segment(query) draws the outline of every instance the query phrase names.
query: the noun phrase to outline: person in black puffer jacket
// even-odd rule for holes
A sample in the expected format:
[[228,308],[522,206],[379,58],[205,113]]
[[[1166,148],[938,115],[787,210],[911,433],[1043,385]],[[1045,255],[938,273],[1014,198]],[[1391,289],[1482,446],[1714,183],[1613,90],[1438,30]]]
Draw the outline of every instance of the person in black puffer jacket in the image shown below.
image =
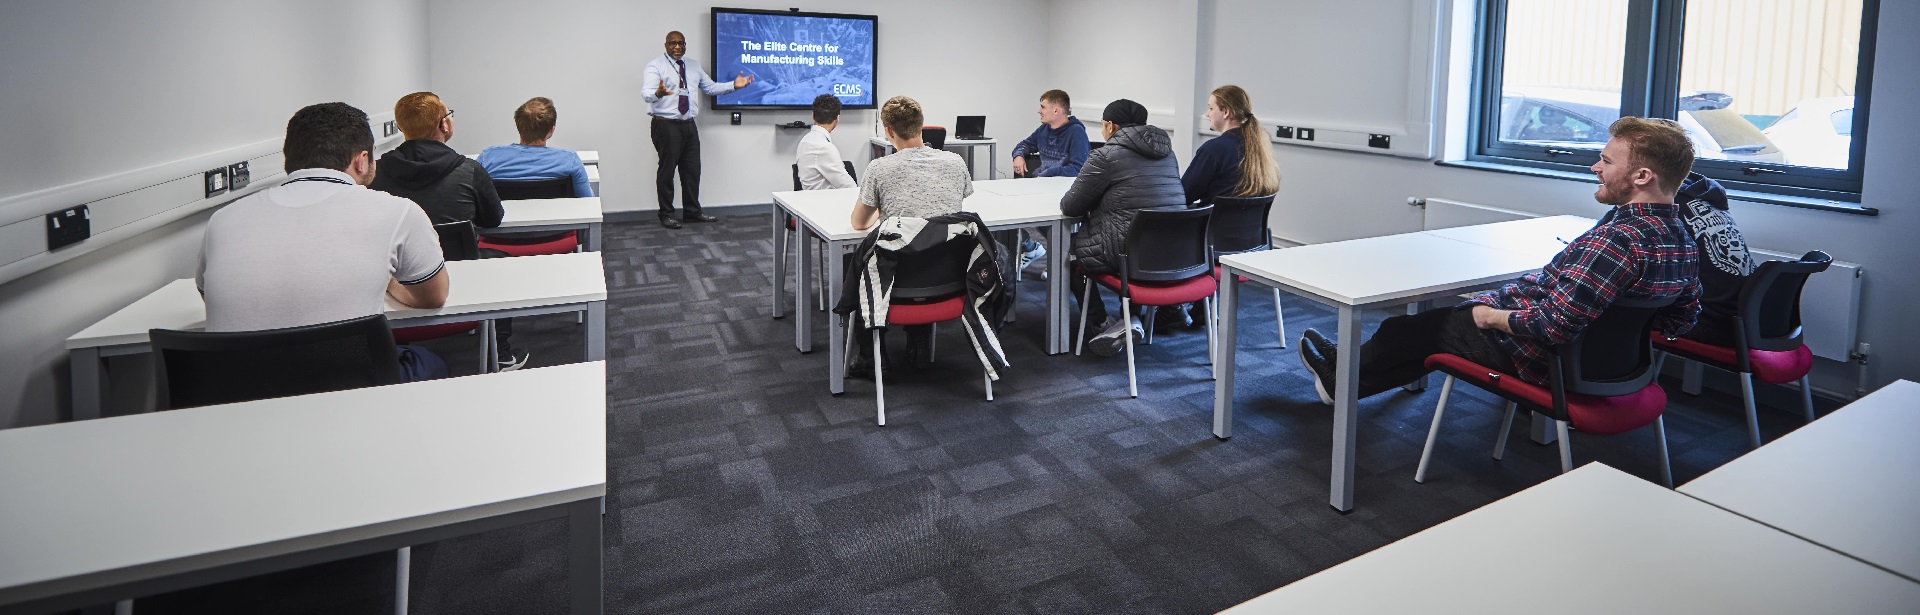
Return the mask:
[[1128,230],[1139,209],[1182,206],[1186,203],[1176,160],[1166,131],[1146,124],[1147,110],[1137,103],[1123,98],[1110,104],[1103,113],[1103,133],[1106,145],[1093,151],[1061,203],[1062,214],[1071,217],[1086,216],[1085,225],[1071,237],[1071,254],[1074,260],[1071,287],[1085,307],[1088,322],[1103,323],[1087,345],[1099,356],[1110,356],[1124,346],[1124,335],[1143,336],[1143,330],[1137,322],[1129,331],[1120,317],[1109,317],[1097,286],[1087,290],[1086,275],[1117,272]]

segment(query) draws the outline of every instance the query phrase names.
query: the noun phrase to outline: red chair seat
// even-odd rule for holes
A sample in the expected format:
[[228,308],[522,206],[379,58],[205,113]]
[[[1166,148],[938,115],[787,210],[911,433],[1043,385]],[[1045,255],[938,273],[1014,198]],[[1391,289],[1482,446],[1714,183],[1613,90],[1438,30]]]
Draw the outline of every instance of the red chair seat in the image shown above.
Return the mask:
[[962,295],[941,301],[925,303],[892,303],[889,307],[887,319],[889,325],[917,325],[943,322],[960,318],[963,312],[966,297]]
[[[1213,277],[1204,275],[1173,282],[1153,282],[1131,281],[1128,286],[1130,299],[1133,304],[1149,306],[1167,306],[1195,302],[1211,296],[1216,292],[1219,269],[1216,266]],[[1093,275],[1094,282],[1117,292],[1121,287],[1121,281],[1117,276],[1110,274]]]
[[[1655,383],[1649,383],[1646,387],[1632,394],[1614,397],[1600,397],[1570,394],[1566,400],[1569,420],[1573,427],[1583,432],[1595,434],[1612,434],[1633,430],[1651,423],[1661,415],[1666,403],[1666,393]],[[1506,398],[1543,408],[1551,408],[1553,404],[1551,389],[1525,382],[1516,375],[1497,372],[1457,355],[1436,354],[1428,357],[1424,363],[1428,368],[1442,371]]]
[[475,322],[449,323],[392,329],[395,342],[401,344],[408,344],[420,341],[436,339],[464,333],[477,327],[481,323]]
[[482,236],[479,240],[479,247],[499,250],[513,256],[526,256],[573,253],[577,244],[576,231],[567,231],[554,236],[537,238],[530,240],[518,240],[511,238],[503,238]]
[[[1810,372],[1812,361],[1811,350],[1803,344],[1797,348],[1787,351],[1748,350],[1748,356],[1755,377],[1766,383],[1779,384],[1797,381]],[[1656,331],[1652,335],[1655,348],[1672,351],[1691,359],[1703,361],[1729,371],[1738,371],[1736,349],[1682,338],[1669,341],[1664,335]]]

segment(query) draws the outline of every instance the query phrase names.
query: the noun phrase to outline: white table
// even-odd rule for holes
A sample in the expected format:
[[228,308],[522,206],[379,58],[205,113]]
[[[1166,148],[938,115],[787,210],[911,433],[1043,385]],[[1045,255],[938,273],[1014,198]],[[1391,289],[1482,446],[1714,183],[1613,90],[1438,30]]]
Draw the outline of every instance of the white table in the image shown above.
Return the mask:
[[[851,212],[858,195],[858,188],[830,190],[777,192],[772,195],[776,205],[771,225],[775,259],[772,295],[774,318],[784,317],[783,299],[786,273],[786,226],[788,218],[799,221],[801,245],[798,276],[800,288],[796,289],[793,309],[797,314],[795,346],[802,353],[812,352],[812,312],[807,305],[811,289],[812,245],[817,238],[825,243],[827,267],[825,285],[832,302],[837,300],[844,273],[841,253],[864,239],[868,232],[851,229]],[[998,190],[1016,190],[1000,184],[1042,181],[1024,179],[974,182],[975,193],[964,201],[963,209],[977,213],[992,231],[1029,228],[1044,229],[1055,248],[1048,254],[1047,353],[1058,354],[1069,348],[1066,254],[1066,219],[1060,214],[1059,199],[1071,182],[1040,182],[1049,190],[1015,196],[1001,195]],[[830,390],[834,395],[845,392],[844,322],[829,315]],[[1017,254],[1004,254],[1002,258],[1017,258]]]
[[1920,613],[1920,585],[1605,466],[1594,463],[1223,611],[1235,615],[1263,613],[1854,613]]
[[597,165],[600,161],[600,153],[596,150],[577,150],[576,153],[584,165],[593,166]]
[[[970,174],[974,172],[975,150],[983,146],[989,148],[989,171],[988,180],[997,179],[997,139],[975,139],[971,140],[955,139],[950,136],[943,145],[944,150],[965,150],[961,152],[966,161]],[[882,136],[874,136],[869,138],[870,150],[869,162],[892,153],[894,149],[893,145]]]
[[[449,262],[445,266],[451,281],[447,302],[439,309],[407,308],[387,297],[386,315],[397,326],[415,326],[585,311],[586,329],[585,360],[596,361],[605,357],[605,275],[599,252],[579,253]],[[192,279],[180,279],[166,285],[67,339],[72,375],[73,421],[100,417],[108,384],[107,357],[149,353],[148,335],[150,329],[199,330],[205,327],[205,305]],[[150,378],[152,372],[142,372],[135,377]]]
[[589,183],[593,193],[597,196],[601,194],[600,184],[601,182],[601,176],[598,164],[588,165],[585,168]]
[[[1444,229],[1225,256],[1220,259],[1225,270],[1223,281],[1239,275],[1261,284],[1282,289],[1338,308],[1337,339],[1343,351],[1337,354],[1333,396],[1335,400],[1330,504],[1340,513],[1352,510],[1357,418],[1358,361],[1362,313],[1367,309],[1410,304],[1451,297],[1472,289],[1494,286],[1539,269],[1564,247],[1557,242],[1526,241],[1497,247],[1475,243],[1509,233],[1501,229]],[[1232,426],[1238,292],[1235,284],[1223,283],[1219,289],[1222,345],[1219,352],[1213,432],[1219,439],[1231,438]],[[1541,230],[1533,219],[1482,226],[1519,225],[1531,231]],[[1579,225],[1577,217],[1554,218],[1560,226]]]
[[1920,453],[1912,443],[1913,434],[1920,433],[1920,384],[1903,379],[1742,456],[1679,488],[1680,492],[1919,582],[1920,578],[1920,491],[1913,478],[1920,475]]
[[567,518],[569,523],[569,587],[573,614],[601,611],[601,506],[605,492],[605,363],[577,364],[0,431],[0,587],[0,611],[42,612],[83,607],[405,547],[544,519]]
[[[516,200],[503,201],[505,215],[498,229],[516,231],[578,231],[581,244],[586,251],[595,252],[601,249],[602,204],[600,197],[564,198]],[[481,229],[480,234],[484,236],[489,229]]]

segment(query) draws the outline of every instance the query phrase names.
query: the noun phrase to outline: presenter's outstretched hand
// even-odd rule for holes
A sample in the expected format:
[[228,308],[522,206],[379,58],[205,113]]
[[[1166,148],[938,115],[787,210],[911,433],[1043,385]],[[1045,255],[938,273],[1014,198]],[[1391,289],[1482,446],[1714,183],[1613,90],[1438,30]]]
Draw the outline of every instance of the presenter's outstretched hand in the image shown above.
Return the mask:
[[1022,176],[1026,175],[1028,171],[1026,167],[1025,158],[1022,156],[1015,156],[1012,161],[1012,169],[1016,176]]
[[752,76],[745,74],[742,70],[732,82],[735,89],[743,88],[752,83],[754,79]]
[[656,89],[656,98],[665,97],[673,93],[673,89],[669,87],[665,79],[662,79],[659,83]]

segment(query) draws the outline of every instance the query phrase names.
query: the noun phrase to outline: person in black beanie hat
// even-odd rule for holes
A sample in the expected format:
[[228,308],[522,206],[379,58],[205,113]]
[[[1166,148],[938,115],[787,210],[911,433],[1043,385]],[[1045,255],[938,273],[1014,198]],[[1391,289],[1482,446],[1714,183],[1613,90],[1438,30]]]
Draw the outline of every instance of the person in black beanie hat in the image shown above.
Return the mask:
[[1086,216],[1085,225],[1071,237],[1071,256],[1074,262],[1071,285],[1084,309],[1082,331],[1091,323],[1101,323],[1088,345],[1097,355],[1110,356],[1123,348],[1130,333],[1137,340],[1144,337],[1143,326],[1124,317],[1110,317],[1096,287],[1090,286],[1086,276],[1118,272],[1117,255],[1122,251],[1127,231],[1139,209],[1182,206],[1185,202],[1177,164],[1167,132],[1147,123],[1148,111],[1137,102],[1121,98],[1108,105],[1102,115],[1105,146],[1092,151],[1082,171],[1061,201],[1062,213],[1070,217]]

